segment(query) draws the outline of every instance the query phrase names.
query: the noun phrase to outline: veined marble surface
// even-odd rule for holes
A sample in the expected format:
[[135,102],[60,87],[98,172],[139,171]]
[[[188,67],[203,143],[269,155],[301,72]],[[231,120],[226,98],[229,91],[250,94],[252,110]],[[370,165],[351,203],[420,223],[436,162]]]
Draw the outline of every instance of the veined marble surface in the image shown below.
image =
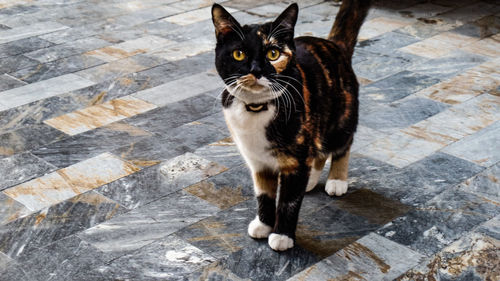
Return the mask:
[[[381,280],[499,280],[500,240],[500,28],[500,4],[490,0],[375,1],[361,31],[352,62],[360,84],[360,119],[350,158],[348,194],[332,198],[324,192],[326,168],[317,186],[303,199],[294,248],[281,254],[270,249],[266,239],[254,240],[247,235],[248,223],[255,218],[256,209],[250,172],[231,138],[221,110],[220,96],[224,86],[214,67],[215,38],[209,9],[214,1],[196,0],[54,1],[0,0],[0,281],[93,280]],[[338,1],[302,0],[295,35],[326,36],[340,7]],[[290,2],[263,0],[255,1],[219,0],[242,23],[256,23],[273,20]]]

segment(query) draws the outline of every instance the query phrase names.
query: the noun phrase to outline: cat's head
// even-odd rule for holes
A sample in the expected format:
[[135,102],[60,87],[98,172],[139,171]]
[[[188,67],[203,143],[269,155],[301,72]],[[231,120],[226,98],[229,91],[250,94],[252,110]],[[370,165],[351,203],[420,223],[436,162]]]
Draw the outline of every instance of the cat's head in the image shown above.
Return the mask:
[[224,81],[230,94],[247,103],[261,103],[278,97],[282,94],[288,69],[294,64],[295,49],[294,40],[294,27],[297,20],[298,8],[297,4],[290,5],[275,21],[257,25],[240,25],[233,16],[217,3],[212,6],[212,16],[217,40],[216,51],[216,67],[219,74]]

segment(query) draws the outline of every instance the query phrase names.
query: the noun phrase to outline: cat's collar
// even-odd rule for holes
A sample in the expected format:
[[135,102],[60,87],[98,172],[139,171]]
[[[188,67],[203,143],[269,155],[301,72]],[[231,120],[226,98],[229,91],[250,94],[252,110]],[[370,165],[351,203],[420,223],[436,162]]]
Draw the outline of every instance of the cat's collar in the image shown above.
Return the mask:
[[247,111],[257,113],[263,111],[267,111],[268,109],[268,104],[266,103],[262,103],[258,104],[245,104],[246,109]]

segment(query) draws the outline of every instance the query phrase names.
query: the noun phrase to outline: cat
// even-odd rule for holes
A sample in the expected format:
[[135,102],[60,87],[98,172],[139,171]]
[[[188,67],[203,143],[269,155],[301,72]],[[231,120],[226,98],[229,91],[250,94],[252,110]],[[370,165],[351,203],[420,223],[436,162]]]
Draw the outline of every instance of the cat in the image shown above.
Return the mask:
[[331,157],[331,167],[325,189],[328,194],[339,196],[347,192],[347,176],[349,153],[358,120],[358,83],[351,66],[351,60],[359,30],[369,10],[369,0],[344,0],[327,39],[312,37],[294,37],[294,29],[298,15],[298,5],[294,3],[284,10],[273,22],[243,26],[219,4],[212,4],[212,16],[216,38],[216,69],[225,84],[222,100],[224,117],[233,139],[251,171],[258,206],[257,217],[248,225],[248,234],[253,238],[268,238],[268,244],[274,251],[283,251],[293,247],[299,212],[305,192],[315,188],[327,159]]

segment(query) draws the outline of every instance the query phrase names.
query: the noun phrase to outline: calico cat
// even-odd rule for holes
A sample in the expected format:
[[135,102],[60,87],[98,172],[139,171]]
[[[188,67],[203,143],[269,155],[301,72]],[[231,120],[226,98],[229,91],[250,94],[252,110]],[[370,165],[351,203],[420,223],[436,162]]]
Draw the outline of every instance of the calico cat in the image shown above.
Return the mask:
[[293,247],[299,211],[305,192],[315,188],[326,160],[331,156],[331,167],[325,189],[328,194],[339,196],[347,192],[347,176],[349,153],[358,120],[358,83],[351,66],[351,59],[359,30],[368,12],[370,0],[344,0],[327,40],[314,37],[299,37],[294,39],[294,29],[298,14],[298,4],[291,4],[275,21],[257,25],[240,25],[221,5],[213,4],[212,15],[216,36],[216,69],[227,86],[222,96],[223,113],[233,139],[251,171],[258,204],[258,214],[248,227],[248,234],[254,238],[267,238],[271,249],[282,251]]

